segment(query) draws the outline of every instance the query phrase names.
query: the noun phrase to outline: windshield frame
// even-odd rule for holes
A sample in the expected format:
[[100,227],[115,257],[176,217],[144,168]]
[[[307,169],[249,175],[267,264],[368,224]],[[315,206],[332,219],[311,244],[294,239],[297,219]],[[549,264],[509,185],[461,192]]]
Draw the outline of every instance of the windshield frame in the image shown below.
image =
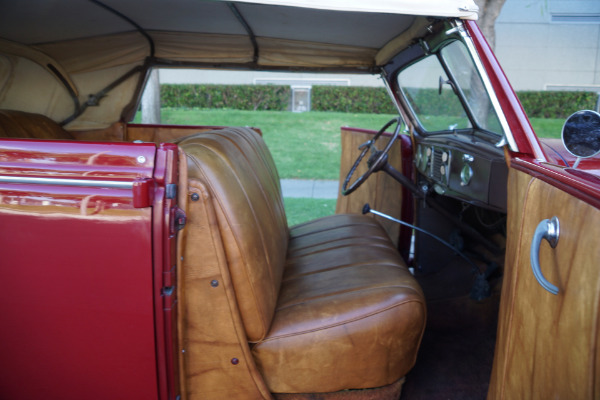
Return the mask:
[[[456,131],[473,129],[486,132],[499,138],[504,134],[500,125],[498,117],[494,109],[489,95],[474,62],[466,66],[470,82],[466,83],[455,74],[462,71],[453,65],[452,58],[465,58],[466,63],[472,61],[467,48],[462,41],[455,38],[451,38],[442,42],[435,52],[428,52],[422,57],[399,71],[397,78],[398,87],[416,120],[422,133],[426,135],[447,131]],[[439,75],[439,81],[438,96],[445,96],[447,100],[443,103],[453,105],[456,110],[458,103],[462,108],[463,117],[456,115],[457,123],[449,125],[447,129],[437,127],[433,128],[429,123],[425,123],[424,119],[436,116],[442,117],[444,114],[434,115],[427,115],[419,110],[425,105],[413,96],[436,89],[430,85],[421,87],[418,83],[414,88],[402,84],[404,74],[419,72],[418,66],[423,66],[424,61],[430,63],[428,67],[423,69],[430,71],[430,76],[426,76],[427,82],[431,83],[433,75]],[[494,130],[488,128],[482,119],[489,120],[499,129]],[[481,118],[477,116],[473,107],[478,105],[481,101],[483,105],[479,111]],[[417,79],[407,79],[408,82],[426,83]],[[477,94],[469,96],[465,93],[465,90]],[[444,89],[445,85],[449,85],[451,90]],[[414,92],[410,96],[409,92]]]
[[[474,45],[473,40],[469,35],[462,21],[454,20],[443,22],[433,23],[428,30],[430,34],[416,42],[405,54],[399,53],[394,59],[392,64],[386,66],[385,71],[393,85],[397,100],[402,104],[408,114],[408,118],[413,122],[416,133],[423,136],[453,133],[482,133],[489,141],[493,141],[498,148],[508,144],[510,151],[519,152],[518,147],[512,133],[493,86]],[[499,126],[496,130],[483,129],[475,120],[473,112],[470,106],[463,106],[465,113],[469,113],[469,119],[473,127],[465,129],[429,131],[424,128],[403,90],[398,76],[400,72],[428,56],[437,55],[443,47],[454,41],[459,41],[465,46],[467,54],[474,67],[474,71],[478,74],[490,104],[489,111],[494,113]],[[456,96],[462,103],[466,103],[464,94]],[[441,63],[447,75],[448,68],[445,63]]]

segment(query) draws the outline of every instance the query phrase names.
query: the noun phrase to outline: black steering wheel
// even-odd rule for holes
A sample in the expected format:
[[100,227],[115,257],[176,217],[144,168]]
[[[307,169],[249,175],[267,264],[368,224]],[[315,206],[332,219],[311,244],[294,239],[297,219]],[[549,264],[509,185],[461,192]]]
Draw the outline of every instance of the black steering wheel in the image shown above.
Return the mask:
[[[348,195],[354,191],[373,173],[381,169],[387,161],[387,155],[398,136],[402,126],[402,121],[401,117],[396,117],[385,124],[375,135],[372,139],[360,145],[357,149],[362,150],[357,159],[344,180],[342,187],[342,195]],[[387,129],[394,124],[397,124],[391,138],[383,150],[378,150],[375,146],[377,141]],[[369,150],[371,153],[367,160],[368,169],[364,174],[359,177],[348,187],[348,185],[354,173]]]

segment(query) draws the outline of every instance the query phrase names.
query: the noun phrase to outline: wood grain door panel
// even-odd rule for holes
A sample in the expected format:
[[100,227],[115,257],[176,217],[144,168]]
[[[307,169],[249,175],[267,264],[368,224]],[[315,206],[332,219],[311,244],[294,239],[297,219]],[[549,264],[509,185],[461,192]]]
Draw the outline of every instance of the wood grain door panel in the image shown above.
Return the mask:
[[[508,195],[509,204],[507,253],[495,360],[488,399],[590,399],[599,397],[598,384],[598,307],[600,300],[599,260],[600,210],[552,185],[525,173],[510,169]],[[560,235],[557,247],[553,248],[543,239],[539,252],[540,264],[544,276],[560,290],[556,296],[543,289],[533,275],[530,263],[531,240],[539,221],[557,216],[560,222]]]
[[[369,203],[372,208],[396,218],[401,218],[402,204],[402,186],[396,181],[384,172],[378,172],[372,174],[357,190],[348,196],[338,195],[336,207],[336,214],[351,213],[361,213],[365,203]],[[360,153],[358,147],[363,143],[373,138],[374,132],[348,128],[342,128],[341,134],[342,148],[340,171],[340,183],[344,182],[346,176]],[[401,141],[397,140],[390,150],[388,161],[397,171],[402,171]],[[375,217],[384,227],[394,244],[398,244],[400,226],[396,223],[379,217]],[[353,181],[368,170],[364,160],[356,170],[352,180]],[[378,141],[377,148],[383,149],[387,143],[390,137],[383,136]]]

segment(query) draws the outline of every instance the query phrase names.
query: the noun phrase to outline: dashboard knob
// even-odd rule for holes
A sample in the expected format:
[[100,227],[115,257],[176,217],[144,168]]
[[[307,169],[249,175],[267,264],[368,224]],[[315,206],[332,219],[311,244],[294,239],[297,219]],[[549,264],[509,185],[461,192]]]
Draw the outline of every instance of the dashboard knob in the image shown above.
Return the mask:
[[470,165],[466,164],[465,164],[462,169],[460,175],[461,182],[461,186],[468,186],[473,176],[473,170]]

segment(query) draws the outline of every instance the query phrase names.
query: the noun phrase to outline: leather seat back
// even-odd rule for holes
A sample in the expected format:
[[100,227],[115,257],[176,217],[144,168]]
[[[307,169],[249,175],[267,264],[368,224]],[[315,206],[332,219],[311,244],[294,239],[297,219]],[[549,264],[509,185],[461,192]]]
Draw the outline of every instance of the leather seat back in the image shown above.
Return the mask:
[[258,341],[264,338],[268,332],[273,318],[285,264],[289,235],[279,180],[274,162],[264,142],[255,131],[248,128],[228,128],[217,131],[199,133],[180,140],[178,144],[188,157],[188,178],[201,181],[207,188],[212,199],[238,304],[248,341]]
[[42,115],[10,110],[0,110],[0,137],[17,138],[42,139],[52,139],[73,140],[72,135],[61,127],[54,121]]

